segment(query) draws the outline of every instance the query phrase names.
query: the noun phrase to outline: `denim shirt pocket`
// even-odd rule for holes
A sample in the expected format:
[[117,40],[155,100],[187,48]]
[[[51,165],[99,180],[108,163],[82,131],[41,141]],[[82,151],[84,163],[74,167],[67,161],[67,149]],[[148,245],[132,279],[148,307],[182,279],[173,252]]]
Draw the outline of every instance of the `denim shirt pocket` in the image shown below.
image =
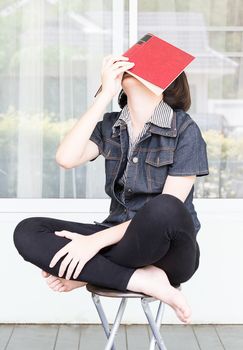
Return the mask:
[[174,150],[171,148],[164,148],[162,149],[154,149],[149,150],[146,156],[145,161],[145,166],[148,184],[151,186],[151,190],[153,190],[153,188],[157,188],[162,191],[162,188],[166,179],[168,170],[168,165],[173,163],[174,155]]

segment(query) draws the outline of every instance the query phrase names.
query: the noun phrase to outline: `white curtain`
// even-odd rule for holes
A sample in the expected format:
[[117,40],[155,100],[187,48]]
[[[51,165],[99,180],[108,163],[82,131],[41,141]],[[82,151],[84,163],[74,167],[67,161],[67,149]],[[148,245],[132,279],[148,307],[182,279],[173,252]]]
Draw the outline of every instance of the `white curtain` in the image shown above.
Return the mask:
[[45,20],[44,13],[45,9],[44,2],[38,0],[34,2],[32,1],[25,3],[21,11],[18,54],[19,60],[19,78],[18,109],[19,113],[18,124],[17,163],[17,197],[23,198],[40,197],[42,194],[43,154],[43,128],[41,127],[43,122],[43,113],[44,101],[43,97],[44,67],[44,28]]
[[[70,170],[64,170],[55,163],[55,155],[58,144],[64,135],[93,102],[94,95],[100,83],[100,73],[102,60],[105,55],[122,52],[124,33],[119,29],[114,36],[113,31],[117,24],[113,17],[114,12],[118,23],[123,23],[124,1],[119,2],[119,11],[117,11],[117,2],[101,0],[91,2],[46,0],[6,1],[1,1],[0,8],[0,46],[0,73],[2,79],[0,85],[0,148],[0,197],[33,198],[105,198],[104,185],[105,181],[104,160],[101,155],[96,161]],[[114,37],[119,43],[114,46]],[[108,110],[115,106],[109,105]]]

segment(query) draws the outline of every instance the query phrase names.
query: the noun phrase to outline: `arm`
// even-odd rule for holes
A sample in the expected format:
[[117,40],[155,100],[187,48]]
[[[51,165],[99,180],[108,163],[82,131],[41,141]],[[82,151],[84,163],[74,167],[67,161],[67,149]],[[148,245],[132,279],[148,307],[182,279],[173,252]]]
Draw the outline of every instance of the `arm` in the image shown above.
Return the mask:
[[[164,193],[173,195],[180,199],[183,203],[188,195],[195,181],[196,176],[172,176],[168,175],[163,189],[162,194]],[[96,232],[95,235],[98,247],[100,249],[113,244],[119,242],[124,235],[128,226],[132,220],[129,220],[122,223],[104,230]]]
[[163,189],[162,194],[169,194],[173,195],[178,198],[183,202],[185,201],[196,179],[196,175],[188,176],[174,176],[168,175]]
[[119,242],[125,233],[127,228],[129,225],[131,221],[131,219],[122,223],[95,233],[93,235],[95,238],[96,243],[97,241],[97,246],[101,249],[105,247],[116,243]]
[[96,125],[107,106],[120,88],[121,88],[121,81],[124,71],[125,71],[133,66],[132,62],[124,61],[129,59],[124,56],[114,56],[110,55],[105,57],[103,61],[101,76],[102,84],[102,91],[97,96],[91,106],[77,122],[69,132],[65,136],[58,148],[56,154],[56,160],[58,164],[65,168],[72,168],[96,157],[99,155],[99,150],[96,144],[89,139]]
[[[71,168],[77,166],[83,162],[82,157],[85,152],[89,152],[91,159],[98,155],[98,147],[89,140],[91,133],[92,133],[94,129],[102,114],[111,100],[110,96],[104,93],[100,93],[95,100],[91,106],[66,135],[59,146],[56,153],[56,160],[58,164],[65,168]],[[89,141],[89,146],[89,150],[85,149]]]

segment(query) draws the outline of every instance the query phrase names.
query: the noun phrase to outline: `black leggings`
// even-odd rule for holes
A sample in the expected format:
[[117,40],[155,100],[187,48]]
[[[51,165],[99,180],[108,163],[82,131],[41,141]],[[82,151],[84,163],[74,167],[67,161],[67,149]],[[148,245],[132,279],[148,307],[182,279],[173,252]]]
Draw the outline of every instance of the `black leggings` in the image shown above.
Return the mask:
[[[164,270],[172,285],[177,285],[188,280],[194,273],[198,267],[200,254],[192,218],[184,203],[176,197],[168,194],[161,194],[154,197],[140,208],[132,219],[121,240],[115,244],[110,245],[103,248],[85,264],[80,274],[76,280],[88,282],[105,287],[125,291],[130,278],[137,268],[152,264]],[[73,222],[45,217],[30,217],[19,222],[14,231],[14,243],[18,251],[25,260],[58,277],[59,266],[64,258],[63,256],[54,267],[50,269],[49,264],[56,252],[71,241],[69,239],[55,235],[54,231],[67,230],[85,235],[89,235],[107,228],[97,224]]]

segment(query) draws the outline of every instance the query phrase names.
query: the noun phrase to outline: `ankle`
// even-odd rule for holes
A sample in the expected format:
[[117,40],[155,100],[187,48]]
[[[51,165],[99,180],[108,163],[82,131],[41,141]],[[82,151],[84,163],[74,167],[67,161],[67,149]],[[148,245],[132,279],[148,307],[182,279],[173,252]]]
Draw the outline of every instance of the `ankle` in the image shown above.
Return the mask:
[[128,290],[146,294],[146,285],[149,283],[148,278],[148,272],[143,269],[144,268],[137,268],[129,280],[127,287]]

